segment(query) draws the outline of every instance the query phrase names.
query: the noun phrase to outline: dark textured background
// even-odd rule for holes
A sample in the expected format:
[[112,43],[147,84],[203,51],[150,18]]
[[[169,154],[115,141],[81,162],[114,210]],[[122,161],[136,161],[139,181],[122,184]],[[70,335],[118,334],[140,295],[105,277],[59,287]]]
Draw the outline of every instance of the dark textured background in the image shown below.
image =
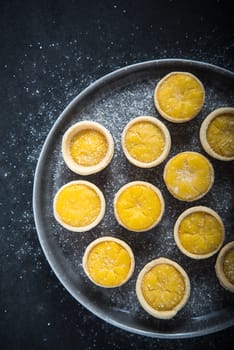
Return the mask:
[[1,183],[0,200],[1,219],[0,254],[0,349],[165,349],[190,348],[229,349],[234,341],[233,328],[211,335],[194,339],[176,340],[166,340],[154,339],[128,333],[105,323],[90,313],[77,303],[61,285],[50,268],[41,250],[35,229],[32,208],[32,192],[34,171],[42,145],[52,125],[68,103],[84,88],[101,76],[116,69],[133,63],[160,58],[188,58],[212,63],[231,70],[234,68],[234,49],[233,22],[231,5],[224,1],[126,1],[6,1],[0,2],[0,98],[1,106],[0,123],[0,179]]

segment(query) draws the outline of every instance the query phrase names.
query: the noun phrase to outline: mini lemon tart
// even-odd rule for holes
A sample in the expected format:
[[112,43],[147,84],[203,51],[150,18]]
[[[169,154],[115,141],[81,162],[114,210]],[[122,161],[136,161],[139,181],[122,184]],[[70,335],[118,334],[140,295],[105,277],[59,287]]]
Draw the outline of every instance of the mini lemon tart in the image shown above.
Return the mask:
[[138,276],[136,284],[136,294],[141,305],[148,313],[157,318],[164,319],[169,319],[175,316],[179,310],[183,308],[187,301],[190,295],[190,281],[188,275],[180,265],[169,259],[161,257],[150,262],[142,269]]
[[158,165],[165,160],[170,150],[171,144],[171,139],[170,134],[166,126],[156,118],[149,116],[140,116],[130,121],[125,127],[122,134],[122,147],[126,157],[130,162],[136,166],[143,168],[150,168]]
[[131,249],[128,244],[121,240],[116,238],[107,236],[105,237],[99,238],[89,244],[87,248],[83,257],[83,267],[85,272],[91,281],[97,285],[102,287],[109,288],[117,287],[122,285],[127,282],[132,275],[134,270],[135,265],[135,261],[133,253]]
[[156,187],[150,183],[142,181],[134,181],[125,185],[119,190],[115,196],[114,201],[114,210],[115,216],[119,224],[130,231],[141,232],[149,230],[156,226],[160,221],[163,215],[164,211],[164,200],[162,196],[161,191]]
[[114,144],[113,139],[109,131],[99,123],[91,121],[81,121],[70,127],[63,136],[62,145],[62,152],[63,158],[67,166],[74,172],[81,175],[87,175],[99,172],[105,168],[109,164],[112,159],[114,151]]
[[211,188],[213,184],[214,178],[214,171],[212,166],[208,159],[201,154],[197,152],[191,152],[183,152],[176,155],[169,160],[165,166],[163,175],[164,181],[170,193],[176,198],[183,201],[193,201],[199,199],[205,195]]
[[221,247],[223,243],[224,239],[224,226],[222,220],[218,214],[213,210],[207,207],[203,206],[198,206],[187,209],[183,212],[178,218],[175,224],[174,229],[174,238],[177,245],[181,252],[190,257],[194,259],[204,259],[209,257],[215,254]]
[[102,219],[104,215],[105,211],[105,200],[103,195],[101,191],[97,186],[90,182],[86,181],[79,180],[77,181],[72,181],[68,183],[61,187],[55,196],[53,206],[54,211],[54,215],[56,219],[62,226],[71,231],[78,232],[88,231],[97,225]]
[[216,262],[215,269],[217,277],[219,281],[222,286],[223,287],[231,292],[234,292],[234,241],[231,241],[224,246],[219,253]]
[[191,73],[185,72],[171,72],[159,81],[156,87],[154,94],[154,100],[156,108],[162,117],[172,122],[177,123],[187,122],[193,118],[199,113],[203,106],[205,97],[205,91],[203,85],[199,79]]
[[234,160],[234,108],[224,107],[226,108],[219,108],[215,110],[206,117],[201,126],[200,131],[200,140],[203,147],[206,152],[211,156],[219,160],[225,161],[229,161]]

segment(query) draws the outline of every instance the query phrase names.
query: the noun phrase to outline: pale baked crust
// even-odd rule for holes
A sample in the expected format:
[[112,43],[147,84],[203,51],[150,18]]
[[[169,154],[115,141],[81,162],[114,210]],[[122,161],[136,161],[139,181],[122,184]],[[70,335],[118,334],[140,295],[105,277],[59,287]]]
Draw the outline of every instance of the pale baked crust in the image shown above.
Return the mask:
[[234,108],[230,107],[222,107],[224,108],[219,108],[210,113],[204,120],[201,125],[200,129],[200,133],[199,135],[201,144],[205,151],[212,157],[219,160],[226,161],[230,161],[234,160],[234,157],[227,157],[216,153],[210,146],[207,139],[207,131],[208,127],[213,119],[220,115],[225,114],[229,114],[229,113],[234,115]]
[[[212,165],[210,161],[200,153],[198,152],[190,151],[186,151],[177,154],[171,158],[169,159],[164,168],[163,176],[164,182],[168,190],[174,198],[175,198],[179,200],[187,202],[191,202],[199,199],[206,195],[209,192],[213,185],[214,181],[214,170]],[[206,159],[209,164],[211,172],[211,178],[210,185],[206,191],[197,196],[192,198],[193,199],[183,199],[178,196],[171,190],[166,181],[166,174],[172,160],[173,159],[178,155],[185,153],[190,153],[197,154],[202,157]]]
[[[83,256],[82,262],[83,268],[85,272],[88,277],[95,285],[100,286],[104,288],[113,288],[118,287],[122,285],[128,281],[132,275],[134,271],[135,265],[135,260],[133,252],[129,245],[125,242],[124,241],[114,237],[109,236],[105,236],[97,239],[91,242],[87,247]],[[88,258],[88,257],[92,249],[98,244],[102,242],[106,242],[109,241],[115,242],[119,244],[124,248],[125,248],[129,255],[131,261],[131,265],[128,274],[124,280],[119,284],[114,286],[105,286],[96,282],[91,276],[88,270],[88,264],[87,266]]]
[[[80,175],[88,175],[96,173],[104,169],[111,162],[114,152],[114,142],[111,134],[105,127],[98,123],[93,121],[81,121],[71,126],[65,133],[62,140],[62,152],[63,158],[67,166],[74,172]],[[91,166],[83,166],[76,163],[71,156],[70,151],[70,146],[72,138],[80,131],[84,130],[86,129],[90,129],[98,131],[105,136],[107,143],[108,149],[107,147],[107,152],[105,156],[102,161],[95,165]]]
[[[178,218],[174,226],[174,238],[177,245],[177,246],[182,253],[191,258],[199,260],[200,259],[205,259],[210,257],[218,252],[222,245],[224,240],[225,232],[223,222],[221,218],[215,211],[208,207],[204,206],[195,206],[184,211]],[[179,237],[179,228],[181,223],[183,219],[192,213],[196,213],[194,212],[204,212],[209,214],[216,218],[217,220],[221,225],[223,229],[223,238],[218,247],[213,251],[207,254],[194,254],[186,250],[181,243]]]
[[[198,114],[201,110],[204,104],[205,98],[205,90],[203,85],[201,81],[194,75],[188,72],[175,71],[168,74],[161,79],[156,86],[154,94],[154,100],[155,106],[161,116],[170,122],[179,123],[187,122],[191,120],[198,115]],[[158,91],[161,86],[169,77],[173,75],[176,75],[179,74],[187,75],[195,79],[199,84],[203,92],[203,102],[201,105],[200,109],[193,115],[188,118],[180,119],[175,118],[169,115],[162,110],[158,101]]]
[[[163,216],[165,208],[165,203],[161,192],[157,187],[152,184],[148,182],[142,181],[134,181],[130,182],[121,187],[114,197],[114,211],[115,217],[117,221],[120,225],[128,230],[135,232],[144,232],[149,230],[155,227],[161,220]],[[157,195],[160,201],[161,205],[161,213],[159,217],[156,221],[154,221],[156,222],[146,229],[140,230],[136,230],[130,229],[126,226],[124,224],[121,220],[118,214],[116,206],[117,204],[118,199],[121,193],[128,188],[136,185],[143,185],[148,187],[154,191]]]
[[[91,230],[93,228],[98,225],[103,218],[105,213],[106,205],[105,199],[103,194],[101,190],[95,185],[92,183],[88,181],[80,180],[76,180],[78,181],[72,181],[64,185],[59,189],[54,198],[53,205],[53,211],[55,219],[57,220],[59,224],[65,228],[70,231],[77,232],[83,232]],[[56,210],[56,203],[59,193],[66,187],[68,187],[74,184],[87,185],[85,186],[89,187],[95,191],[100,199],[101,209],[100,207],[100,212],[96,219],[91,223],[90,224],[85,226],[79,227],[72,226],[65,223],[63,221],[58,214]]]
[[[153,316],[157,318],[164,319],[170,319],[176,315],[178,311],[184,307],[187,302],[190,295],[190,281],[188,276],[184,269],[177,263],[169,259],[162,257],[160,257],[148,263],[144,267],[140,272],[137,278],[136,285],[136,293],[139,301],[144,310]],[[164,311],[160,311],[156,310],[149,305],[146,301],[143,295],[141,286],[145,274],[155,266],[159,264],[167,264],[171,265],[179,271],[182,276],[184,280],[185,286],[185,292],[184,296],[180,302],[180,303],[175,306],[172,310]]]
[[[123,131],[121,140],[122,148],[127,159],[134,165],[138,167],[145,168],[151,168],[156,166],[163,162],[169,154],[171,146],[171,137],[168,128],[160,121],[156,118],[151,116],[139,116],[130,121],[125,127]],[[151,162],[145,163],[147,162],[142,162],[138,160],[131,156],[126,147],[125,142],[126,134],[130,127],[135,124],[139,122],[144,122],[149,122],[157,126],[162,132],[164,136],[165,140],[165,144],[164,149],[162,153],[158,158]]]
[[227,278],[224,273],[223,269],[223,265],[224,257],[226,254],[230,249],[234,249],[234,241],[230,241],[232,242],[227,243],[220,251],[217,257],[217,258],[215,266],[215,271],[218,279],[222,287],[228,290],[233,293],[234,293],[234,286]]

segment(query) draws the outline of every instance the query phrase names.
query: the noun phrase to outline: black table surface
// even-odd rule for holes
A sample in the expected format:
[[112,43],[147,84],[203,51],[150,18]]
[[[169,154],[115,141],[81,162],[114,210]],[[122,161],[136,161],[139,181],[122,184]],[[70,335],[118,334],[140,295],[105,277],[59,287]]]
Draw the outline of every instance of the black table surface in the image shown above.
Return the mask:
[[1,49],[0,60],[1,87],[0,102],[1,107],[0,150],[1,165],[0,170],[1,192],[0,207],[1,211],[0,262],[0,349],[185,349],[206,348],[213,349],[230,349],[234,341],[233,328],[197,338],[175,340],[151,338],[129,333],[106,323],[82,307],[66,290],[60,283],[51,269],[41,249],[35,228],[32,207],[32,195],[34,172],[43,143],[51,127],[68,103],[87,86],[102,76],[121,67],[143,61],[166,58],[186,58],[211,63],[230,70],[234,69],[233,34],[233,21],[231,7],[226,1],[143,1],[68,1],[12,1],[3,0],[0,4]]

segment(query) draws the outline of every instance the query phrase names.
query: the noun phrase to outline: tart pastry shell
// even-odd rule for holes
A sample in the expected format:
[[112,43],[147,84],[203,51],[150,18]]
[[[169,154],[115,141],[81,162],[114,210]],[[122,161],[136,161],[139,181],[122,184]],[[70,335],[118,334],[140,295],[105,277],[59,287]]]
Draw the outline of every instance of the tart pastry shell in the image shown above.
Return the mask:
[[[175,71],[168,74],[161,79],[156,86],[154,93],[154,103],[157,110],[162,117],[171,122],[176,123],[182,123],[187,122],[191,120],[196,117],[201,110],[204,104],[205,98],[205,90],[203,85],[201,81],[194,75],[188,72]],[[162,110],[158,100],[158,92],[161,86],[166,80],[172,76],[177,74],[181,74],[189,76],[197,81],[200,86],[203,93],[203,100],[199,110],[194,114],[187,118],[180,119],[171,116]]]
[[[134,181],[128,183],[119,189],[119,190],[116,194],[114,200],[114,211],[115,217],[118,223],[123,227],[128,230],[135,232],[144,232],[149,230],[153,228],[157,225],[158,225],[162,218],[164,213],[165,207],[165,203],[161,192],[157,187],[152,184],[148,182],[142,181]],[[142,185],[147,187],[154,191],[158,197],[161,205],[161,211],[160,215],[154,223],[150,226],[145,229],[138,230],[134,229],[136,230],[131,229],[124,224],[121,219],[118,213],[117,208],[117,203],[118,199],[122,192],[131,187],[136,185]]]
[[[59,189],[54,198],[53,205],[53,210],[54,216],[58,223],[65,228],[70,231],[77,232],[83,232],[91,230],[93,228],[98,225],[103,218],[105,213],[106,205],[105,199],[103,194],[101,190],[95,185],[92,183],[88,181],[82,180],[78,180],[76,181],[72,181],[64,185]],[[63,189],[70,186],[71,185],[84,185],[90,188],[95,191],[95,192],[98,196],[100,200],[100,210],[99,214],[95,220],[91,223],[89,225],[83,226],[77,226],[79,227],[69,225],[62,220],[56,209],[56,204],[58,196]]]
[[[122,148],[126,157],[129,161],[129,162],[138,167],[145,168],[151,168],[156,166],[163,162],[165,160],[169,153],[171,148],[171,137],[168,129],[161,121],[154,117],[150,116],[139,116],[130,121],[125,127],[123,131],[121,140]],[[127,149],[125,142],[126,135],[128,131],[134,124],[138,123],[139,122],[147,122],[151,123],[160,129],[164,136],[165,143],[164,148],[160,156],[153,161],[151,162],[143,162],[138,160],[131,156],[131,155]]]
[[[134,271],[135,265],[135,260],[134,255],[132,250],[128,244],[122,240],[114,237],[109,236],[105,236],[97,239],[91,242],[87,247],[84,254],[82,261],[83,268],[86,274],[91,281],[96,285],[105,288],[113,288],[118,287],[126,283],[131,277]],[[107,286],[97,283],[92,277],[89,272],[88,267],[88,258],[91,251],[94,247],[100,243],[105,242],[109,242],[107,241],[114,242],[115,242],[121,246],[126,250],[129,255],[131,262],[130,268],[128,273],[126,277],[122,282],[117,285],[113,286]]]
[[[190,281],[188,276],[184,269],[177,263],[172,260],[162,257],[160,257],[148,263],[144,267],[140,272],[137,278],[136,287],[136,293],[139,301],[144,310],[151,315],[157,318],[162,319],[170,319],[174,317],[177,313],[180,310],[184,307],[188,300],[190,295]],[[185,291],[184,295],[182,299],[172,310],[162,311],[157,310],[150,306],[145,299],[142,292],[142,282],[145,274],[155,266],[160,264],[168,264],[174,267],[180,273],[184,280],[185,287]]]
[[[178,218],[175,224],[174,229],[174,239],[179,250],[185,255],[191,258],[199,260],[201,259],[205,259],[210,257],[217,253],[221,247],[223,243],[225,234],[225,231],[222,219],[221,218],[215,211],[208,207],[204,206],[195,206],[184,211]],[[190,252],[184,248],[180,241],[179,234],[179,228],[182,221],[189,215],[197,212],[201,212],[209,214],[213,216],[220,224],[223,230],[223,237],[219,245],[216,249],[209,253],[205,254],[194,254]]]
[[219,160],[224,161],[230,161],[234,160],[234,157],[229,157],[223,156],[217,153],[213,150],[208,142],[207,137],[207,130],[210,124],[214,119],[220,115],[226,114],[230,114],[234,115],[234,108],[228,107],[222,107],[224,108],[219,108],[210,113],[204,120],[201,125],[200,130],[199,137],[200,135],[200,141],[202,146],[207,153],[212,157]]
[[224,273],[223,267],[224,259],[224,258],[226,254],[230,249],[234,249],[234,241],[232,241],[224,245],[224,246],[220,251],[217,257],[215,268],[216,275],[222,287],[231,292],[234,293],[234,286],[228,279]]
[[[62,140],[62,155],[65,162],[68,167],[74,172],[80,175],[88,175],[96,173],[104,169],[111,162],[114,152],[114,142],[111,134],[105,127],[98,123],[93,121],[82,121],[75,124],[68,129],[65,133]],[[106,154],[102,160],[98,164],[90,166],[86,166],[80,165],[73,159],[71,155],[70,148],[71,142],[74,136],[83,130],[94,130],[100,132],[105,137],[107,144],[107,150]]]

